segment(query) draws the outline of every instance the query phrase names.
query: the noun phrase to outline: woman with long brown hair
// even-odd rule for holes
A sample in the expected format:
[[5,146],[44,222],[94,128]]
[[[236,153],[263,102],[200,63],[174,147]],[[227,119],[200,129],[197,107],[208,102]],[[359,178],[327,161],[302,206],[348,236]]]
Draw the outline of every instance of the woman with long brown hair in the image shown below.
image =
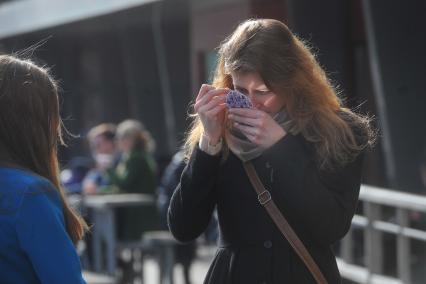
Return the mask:
[[86,283],[82,277],[79,259],[74,246],[82,237],[87,227],[82,218],[75,213],[67,202],[59,181],[59,171],[57,153],[57,147],[59,143],[63,144],[61,132],[62,123],[59,114],[58,91],[57,85],[46,69],[36,65],[29,60],[22,60],[12,56],[0,55],[0,283]]
[[[344,107],[335,90],[308,47],[281,22],[268,19],[244,21],[220,46],[218,63],[213,85],[202,85],[194,104],[195,118],[186,142],[186,149],[189,160],[169,207],[169,228],[178,240],[189,241],[200,235],[207,225],[216,206],[220,228],[219,248],[204,283],[298,283],[315,283],[314,276],[281,232],[263,207],[267,204],[275,203],[279,213],[285,217],[307,250],[328,283],[340,283],[340,277],[331,245],[343,237],[348,229],[355,211],[359,193],[363,151],[373,143],[374,137],[369,118],[360,115]],[[245,168],[248,163],[252,165],[266,190],[257,196],[253,189],[258,186],[251,182]],[[244,104],[233,104],[236,99],[250,101]]]

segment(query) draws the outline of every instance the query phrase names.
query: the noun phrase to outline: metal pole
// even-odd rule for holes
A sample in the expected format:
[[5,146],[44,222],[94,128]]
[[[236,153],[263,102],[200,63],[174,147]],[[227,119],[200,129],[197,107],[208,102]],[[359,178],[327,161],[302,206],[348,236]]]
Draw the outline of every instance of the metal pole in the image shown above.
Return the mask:
[[153,12],[151,21],[152,23],[152,29],[158,65],[158,69],[161,87],[161,92],[164,111],[169,153],[175,153],[177,145],[175,118],[173,107],[173,102],[171,93],[170,80],[169,73],[167,65],[166,50],[165,51],[163,32],[161,26],[161,13],[162,3],[156,3],[153,8]]
[[375,204],[367,202],[365,202],[365,214],[368,219],[368,223],[365,232],[365,247],[364,245],[365,253],[365,260],[366,266],[369,271],[369,278],[367,283],[371,283],[371,276],[376,273],[381,274],[383,269],[383,254],[382,233],[374,229],[373,225],[375,221],[380,219],[380,205]]
[[403,280],[404,284],[409,284],[411,283],[410,250],[410,241],[407,237],[402,234],[402,232],[408,225],[408,220],[407,211],[398,207],[397,212],[397,220],[400,227],[400,231],[397,236],[397,267],[398,277]]
[[396,180],[396,163],[391,136],[391,128],[389,124],[388,111],[386,102],[383,78],[378,52],[377,39],[374,28],[373,15],[370,0],[363,0],[363,12],[364,14],[366,31],[369,60],[373,87],[376,100],[378,106],[377,110],[381,118],[380,122],[383,135],[383,139],[380,140],[383,144],[384,152],[384,157],[386,161],[386,173],[392,188],[398,188]]
[[344,238],[341,243],[341,255],[343,260],[348,263],[353,263],[353,245],[352,230],[352,226]]

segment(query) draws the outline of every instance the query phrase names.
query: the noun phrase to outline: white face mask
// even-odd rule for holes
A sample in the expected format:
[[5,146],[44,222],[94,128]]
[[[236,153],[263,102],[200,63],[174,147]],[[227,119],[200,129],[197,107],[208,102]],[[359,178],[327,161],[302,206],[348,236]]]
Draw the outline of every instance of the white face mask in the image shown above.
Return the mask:
[[97,165],[101,168],[108,168],[112,166],[114,161],[114,155],[110,154],[96,154],[94,158],[96,162]]

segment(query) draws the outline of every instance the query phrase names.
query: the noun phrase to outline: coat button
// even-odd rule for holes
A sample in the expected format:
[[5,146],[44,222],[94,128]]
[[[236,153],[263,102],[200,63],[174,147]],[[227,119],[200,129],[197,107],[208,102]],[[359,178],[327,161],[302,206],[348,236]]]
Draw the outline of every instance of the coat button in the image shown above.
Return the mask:
[[268,240],[264,242],[264,247],[268,249],[272,247],[272,242],[269,240]]

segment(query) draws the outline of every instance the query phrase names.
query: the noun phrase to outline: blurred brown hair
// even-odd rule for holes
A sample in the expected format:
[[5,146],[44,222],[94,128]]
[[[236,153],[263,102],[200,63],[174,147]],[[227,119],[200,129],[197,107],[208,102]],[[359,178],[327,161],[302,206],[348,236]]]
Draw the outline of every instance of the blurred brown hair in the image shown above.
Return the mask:
[[134,141],[134,146],[141,146],[145,151],[149,153],[153,153],[155,149],[155,142],[150,133],[141,122],[133,119],[129,119],[122,122],[117,126],[117,130],[116,134],[118,139],[123,138],[128,138]]
[[67,231],[74,244],[82,238],[87,227],[86,223],[67,203],[64,192],[60,184],[57,151],[58,143],[64,144],[62,137],[62,123],[59,112],[58,93],[58,86],[49,73],[47,69],[38,66],[29,60],[23,60],[7,55],[0,55],[0,148],[7,153],[8,157],[13,164],[26,168],[47,179],[55,186],[61,197]]

